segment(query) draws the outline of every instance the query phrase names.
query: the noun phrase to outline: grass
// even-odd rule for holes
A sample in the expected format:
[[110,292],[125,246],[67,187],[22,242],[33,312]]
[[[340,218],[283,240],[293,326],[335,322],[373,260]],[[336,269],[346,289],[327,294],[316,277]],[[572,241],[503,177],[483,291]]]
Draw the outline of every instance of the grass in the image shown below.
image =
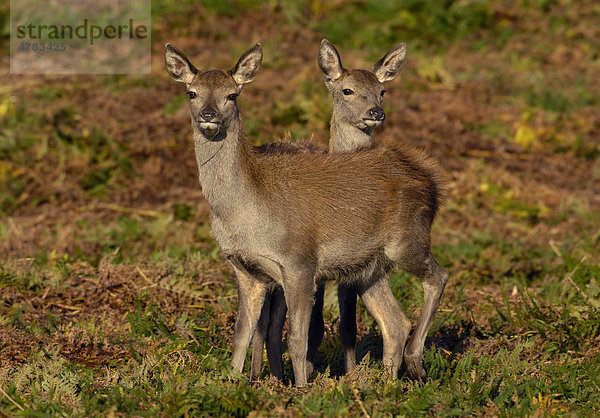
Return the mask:
[[[337,44],[348,69],[372,62],[401,40],[409,44],[408,62],[399,79],[386,86],[386,125],[373,134],[379,139],[418,146],[437,157],[449,176],[448,199],[433,228],[433,254],[450,272],[450,279],[425,344],[426,382],[383,378],[381,333],[377,325],[359,302],[358,368],[349,376],[342,376],[343,358],[337,331],[339,317],[335,284],[327,284],[324,315],[326,330],[310,385],[299,389],[270,378],[265,357],[261,381],[249,382],[249,364],[241,375],[229,367],[238,293],[231,270],[211,236],[208,209],[197,183],[185,93],[164,75],[33,78],[11,76],[0,85],[0,414],[19,416],[178,415],[395,415],[571,415],[594,416],[600,414],[600,242],[598,196],[600,144],[598,140],[598,46],[593,34],[600,12],[596,6],[565,0],[530,0],[509,11],[501,1],[342,1],[159,1],[153,2],[153,35],[157,46],[173,40],[194,58],[229,63],[257,37],[265,43],[265,65],[256,81],[245,88],[239,100],[249,136],[255,143],[308,138],[320,145],[327,137],[331,104],[314,59],[322,36]],[[389,275],[393,291],[414,325],[423,301],[419,280],[399,270]],[[7,44],[7,7],[0,6],[0,43]],[[284,367],[288,380],[294,375],[286,349]],[[158,46],[155,61],[162,63]]]
[[[244,415],[254,410],[275,414],[280,406],[270,401],[274,396],[285,401],[286,407],[301,414],[322,414],[364,413],[375,414],[400,413],[412,415],[436,411],[449,415],[476,413],[482,410],[497,414],[539,412],[548,413],[585,411],[598,402],[597,380],[600,372],[600,359],[596,356],[573,363],[565,354],[561,356],[563,364],[547,364],[548,355],[536,361],[529,358],[535,342],[532,338],[521,338],[492,355],[475,356],[471,351],[460,357],[449,356],[437,348],[426,351],[425,365],[429,371],[428,383],[422,384],[402,379],[398,381],[383,381],[377,377],[381,369],[365,359],[352,378],[332,379],[326,373],[318,377],[308,389],[300,390],[272,383],[252,386],[245,377],[228,368],[228,347],[202,331],[202,322],[212,318],[199,315],[178,317],[176,322],[163,317],[155,306],[140,306],[129,317],[131,331],[122,338],[128,342],[129,360],[104,367],[99,371],[65,359],[57,349],[42,348],[27,359],[27,365],[13,374],[6,391],[8,396],[29,413],[65,413],[77,415],[115,411],[128,414],[178,414],[191,413]],[[150,354],[140,348],[148,343],[154,348]],[[18,407],[13,404],[7,411],[18,412]],[[190,340],[190,336],[204,342],[200,344]]]
[[[351,8],[346,5],[329,10],[325,18],[319,23],[318,28],[326,33],[332,42],[354,47],[379,43],[392,44],[399,39],[415,39],[420,47],[425,47],[458,40],[477,30],[490,28],[494,24],[490,6],[491,2],[479,0],[458,2],[452,0],[436,2],[417,1],[399,3],[392,1],[368,1],[352,3]],[[361,31],[353,31],[354,27],[361,27]]]
[[[481,290],[487,289],[488,297],[474,299],[463,292],[474,285],[472,276],[455,273],[452,295],[446,295],[434,324],[424,359],[429,378],[424,384],[407,379],[381,380],[381,338],[376,326],[361,307],[360,322],[365,325],[357,350],[362,363],[351,376],[337,378],[341,365],[341,346],[334,329],[328,330],[317,361],[318,374],[308,388],[298,389],[269,380],[254,385],[248,381],[248,371],[240,375],[229,368],[230,344],[235,308],[235,284],[220,277],[217,293],[206,276],[222,265],[203,250],[171,255],[166,251],[141,267],[115,258],[96,267],[57,256],[33,261],[37,268],[6,264],[1,269],[0,286],[12,295],[28,295],[29,302],[4,303],[0,312],[0,322],[15,335],[38,342],[21,353],[21,362],[3,370],[0,377],[5,395],[0,403],[6,413],[87,415],[113,411],[126,414],[176,414],[245,415],[254,410],[277,415],[284,408],[299,414],[423,414],[462,415],[466,414],[593,413],[599,400],[600,357],[588,344],[600,338],[600,293],[598,264],[562,252],[560,261],[552,268],[545,251],[528,251],[547,268],[542,281],[516,273],[516,277],[494,272],[492,281],[475,277]],[[103,286],[101,277],[108,277],[114,299],[128,300],[117,315],[94,315],[96,303],[86,303],[92,290],[80,277],[86,277],[95,286]],[[462,261],[446,264],[456,273],[472,261],[481,266],[480,255],[491,242],[483,237],[474,244],[464,243],[434,249],[449,258],[462,255]],[[409,275],[393,273],[391,282],[399,300],[411,315],[421,303],[419,285]],[[325,321],[335,326],[339,321],[332,285],[327,288]],[[140,228],[122,219],[122,226],[134,232],[126,240],[135,240]],[[524,248],[506,248],[509,255],[518,260]],[[35,307],[44,300],[49,308],[44,314]],[[64,316],[64,310],[75,315],[73,320]],[[164,272],[148,277],[144,272]]]

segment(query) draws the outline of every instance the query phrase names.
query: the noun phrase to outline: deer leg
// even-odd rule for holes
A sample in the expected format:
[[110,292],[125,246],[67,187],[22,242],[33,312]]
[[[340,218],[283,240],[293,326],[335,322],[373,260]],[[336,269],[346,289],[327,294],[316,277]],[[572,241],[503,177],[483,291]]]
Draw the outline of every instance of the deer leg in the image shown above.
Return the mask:
[[245,272],[234,266],[235,274],[238,285],[238,313],[235,325],[231,366],[242,372],[245,359],[252,337],[257,325],[262,309],[267,287],[267,284],[260,280],[254,278]]
[[267,355],[271,374],[277,377],[278,379],[283,380],[284,376],[283,371],[282,357],[283,347],[282,349],[283,328],[286,317],[287,308],[282,288],[278,287],[272,291],[271,298],[270,319],[267,338]]
[[289,312],[289,323],[288,346],[294,372],[296,386],[304,386],[307,382],[307,366],[308,336],[312,308],[314,303],[315,285],[314,273],[307,269],[299,268],[295,271],[285,272],[283,276],[283,286],[286,302]]
[[325,283],[321,281],[317,283],[317,289],[315,295],[315,302],[312,309],[308,339],[307,366],[307,375],[310,375],[314,369],[316,355],[323,339],[324,331],[324,322],[323,315],[324,297]]
[[425,339],[432,322],[433,316],[437,309],[448,278],[448,271],[438,263],[431,253],[426,259],[425,264],[425,269],[419,269],[418,274],[413,273],[421,279],[424,292],[424,303],[413,334],[408,344],[404,355],[407,371],[410,377],[417,379],[422,379],[427,375],[422,365],[423,359],[423,352]]
[[403,358],[403,353],[407,338],[411,328],[411,324],[399,305],[392,292],[386,275],[382,275],[381,277],[374,281],[364,288],[360,290],[360,296],[367,309],[375,319],[379,326],[383,337],[383,362],[387,372],[396,377]]
[[257,326],[252,339],[251,369],[250,378],[252,380],[257,380],[260,376],[262,363],[263,351],[269,327],[271,306],[271,299],[273,294],[273,290],[266,292],[266,293],[263,305]]
[[338,300],[340,312],[340,317],[339,332],[340,338],[344,352],[345,370],[347,374],[352,371],[356,365],[356,300],[357,294],[354,287],[341,284],[338,287]]

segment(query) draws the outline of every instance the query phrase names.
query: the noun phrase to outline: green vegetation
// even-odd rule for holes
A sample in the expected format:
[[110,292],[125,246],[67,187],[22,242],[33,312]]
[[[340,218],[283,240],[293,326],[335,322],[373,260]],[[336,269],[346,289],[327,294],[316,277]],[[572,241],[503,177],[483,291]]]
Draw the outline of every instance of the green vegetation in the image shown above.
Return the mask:
[[[600,335],[600,288],[596,280],[600,271],[599,265],[578,261],[564,253],[564,260],[546,273],[547,280],[532,289],[521,279],[500,278],[500,287],[477,301],[464,294],[472,279],[464,275],[456,278],[451,295],[447,295],[433,327],[433,343],[426,351],[425,365],[430,374],[426,383],[413,382],[404,377],[399,380],[381,380],[381,339],[373,322],[361,309],[361,323],[370,324],[357,349],[362,365],[350,376],[338,378],[342,361],[341,344],[332,331],[328,331],[318,359],[319,374],[307,389],[297,389],[268,380],[254,385],[228,367],[235,287],[230,280],[220,282],[216,294],[205,274],[219,265],[202,252],[161,259],[143,266],[140,271],[168,271],[173,277],[168,281],[130,274],[139,268],[123,263],[68,273],[59,283],[53,278],[60,270],[59,264],[49,261],[43,272],[21,273],[6,265],[2,268],[0,286],[28,294],[30,302],[2,308],[0,322],[22,338],[39,341],[22,359],[23,363],[0,373],[6,395],[2,402],[4,411],[18,413],[22,408],[30,413],[84,415],[116,411],[127,414],[175,414],[192,413],[244,415],[256,409],[276,415],[284,406],[302,414],[385,413],[416,415],[433,412],[449,415],[479,413],[503,414],[584,412],[591,413],[599,402],[600,356],[589,349],[589,343]],[[49,295],[60,295],[72,286],[76,293],[91,291],[71,277],[82,275],[98,286],[103,268],[121,270],[112,280],[110,292],[116,297],[129,300],[120,318],[103,315],[71,321],[61,311],[86,312],[85,300],[58,301],[56,296],[49,296],[47,318],[30,319],[42,313],[34,307],[43,297],[44,289],[53,288]],[[411,296],[418,290],[408,276],[394,274],[392,282],[407,311],[412,312],[421,301]],[[337,324],[339,318],[333,305],[325,308],[327,323]],[[334,300],[334,287],[328,287],[326,300]]]
[[[232,272],[211,236],[208,209],[198,184],[185,92],[159,69],[149,76],[5,77],[0,82],[0,414],[32,416],[341,415],[406,415],[597,416],[600,412],[600,196],[600,60],[596,28],[600,27],[600,6],[569,0],[522,0],[514,8],[499,0],[390,1],[356,0],[330,2],[319,0],[229,1],[153,0],[153,62],[162,63],[162,44],[172,40],[202,68],[232,66],[232,58],[258,39],[265,44],[265,64],[255,82],[244,88],[239,102],[249,136],[256,145],[276,138],[326,144],[331,105],[316,64],[317,45],[324,36],[337,44],[348,69],[369,65],[395,43],[407,41],[409,49],[407,65],[399,79],[386,86],[386,125],[373,133],[379,140],[421,147],[438,158],[448,175],[448,198],[433,228],[433,252],[451,276],[425,345],[426,382],[383,378],[381,331],[359,302],[358,369],[344,377],[342,349],[337,333],[339,317],[335,284],[327,284],[324,311],[326,331],[310,386],[301,389],[270,379],[265,355],[262,380],[249,383],[249,363],[242,375],[228,367],[237,308],[237,291]],[[393,291],[414,325],[424,296],[417,279],[399,270],[389,275]],[[8,51],[8,5],[0,5],[0,45]],[[294,373],[286,350],[284,368],[288,380]]]

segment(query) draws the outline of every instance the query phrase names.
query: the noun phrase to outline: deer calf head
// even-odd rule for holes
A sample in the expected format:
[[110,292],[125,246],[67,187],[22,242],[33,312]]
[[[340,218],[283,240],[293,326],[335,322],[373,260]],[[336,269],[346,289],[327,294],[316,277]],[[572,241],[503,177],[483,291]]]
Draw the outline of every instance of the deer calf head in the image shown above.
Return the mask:
[[406,55],[406,44],[402,43],[394,47],[380,60],[372,67],[372,71],[358,69],[354,70],[347,70],[342,65],[340,55],[332,43],[325,39],[321,43],[318,59],[319,65],[325,76],[325,82],[333,97],[335,115],[340,121],[351,125],[362,130],[381,125],[385,117],[385,113],[381,105],[385,91],[383,83],[394,79],[402,69]]
[[200,71],[193,66],[184,54],[172,45],[167,43],[165,50],[165,63],[167,71],[173,79],[186,85],[188,95],[190,99],[190,109],[192,124],[195,130],[199,131],[208,141],[221,141],[226,137],[226,133],[232,120],[238,116],[236,99],[244,85],[252,81],[258,72],[262,61],[262,44],[257,43],[242,55],[234,67],[228,71],[218,70]]

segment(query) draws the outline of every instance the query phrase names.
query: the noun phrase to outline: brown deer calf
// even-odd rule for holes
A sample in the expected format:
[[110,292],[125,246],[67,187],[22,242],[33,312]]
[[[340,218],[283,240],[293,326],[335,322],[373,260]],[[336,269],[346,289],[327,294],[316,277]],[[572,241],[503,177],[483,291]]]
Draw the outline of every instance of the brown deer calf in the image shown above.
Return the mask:
[[[332,96],[333,106],[329,147],[330,152],[348,152],[372,145],[372,129],[382,124],[386,114],[381,106],[385,91],[383,83],[393,80],[401,71],[406,55],[406,44],[402,43],[391,49],[383,58],[373,65],[372,70],[360,69],[348,70],[344,68],[338,51],[328,40],[323,39],[319,48],[318,59],[319,66],[324,75],[325,83]],[[267,354],[271,373],[283,381],[282,346],[282,332],[287,310],[281,288],[274,288],[268,292],[252,343],[251,380],[260,376],[263,347],[267,341]],[[356,291],[353,287],[339,284],[338,293],[340,312],[340,338],[344,348],[345,366],[347,373],[354,368],[356,363]],[[324,285],[321,281],[317,286],[309,330],[307,361],[307,374],[312,372],[317,351],[323,337],[324,323],[322,314],[324,293]],[[263,152],[319,152],[313,147],[306,147],[307,144],[289,144],[273,143],[258,148]]]
[[[425,375],[422,363],[423,343],[448,277],[447,271],[435,260],[430,250],[430,229],[439,206],[442,192],[438,165],[422,153],[404,148],[396,149],[380,146],[348,153],[258,153],[249,143],[245,136],[236,101],[242,87],[254,79],[262,62],[262,46],[257,44],[244,53],[231,70],[198,71],[180,51],[168,43],[165,50],[166,68],[172,78],[185,84],[188,92],[200,183],[211,210],[212,234],[234,268],[238,285],[239,304],[233,343],[232,366],[241,371],[252,336],[256,328],[267,288],[273,282],[283,287],[290,323],[288,342],[296,385],[307,384],[306,362],[308,331],[316,281],[334,278],[345,285],[353,285],[381,329],[384,346],[383,361],[387,370],[395,376],[404,357],[409,375],[419,378]],[[424,305],[413,337],[404,351],[411,324],[393,296],[386,274],[396,263],[421,279],[424,289]]]

